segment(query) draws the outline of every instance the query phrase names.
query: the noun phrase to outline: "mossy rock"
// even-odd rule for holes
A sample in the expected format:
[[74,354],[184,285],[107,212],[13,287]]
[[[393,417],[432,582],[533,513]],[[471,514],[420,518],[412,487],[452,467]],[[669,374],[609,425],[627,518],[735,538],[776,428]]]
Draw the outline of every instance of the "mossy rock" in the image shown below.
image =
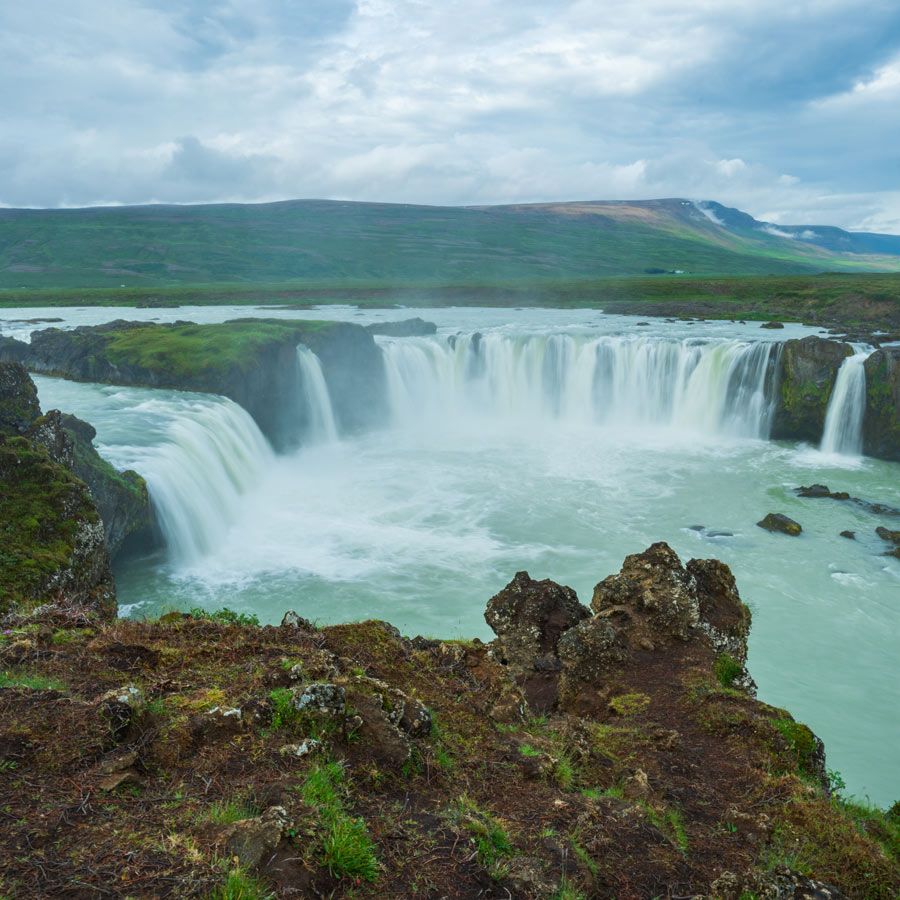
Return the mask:
[[105,615],[115,612],[115,595],[99,515],[83,482],[63,466],[53,461],[44,449],[21,437],[7,438],[0,435],[0,612],[57,600],[91,606]]
[[785,342],[779,361],[777,401],[771,436],[780,439],[803,440],[818,443],[822,436],[828,405],[840,367],[844,359],[854,352],[849,344],[816,337],[808,337],[801,340],[792,340]]

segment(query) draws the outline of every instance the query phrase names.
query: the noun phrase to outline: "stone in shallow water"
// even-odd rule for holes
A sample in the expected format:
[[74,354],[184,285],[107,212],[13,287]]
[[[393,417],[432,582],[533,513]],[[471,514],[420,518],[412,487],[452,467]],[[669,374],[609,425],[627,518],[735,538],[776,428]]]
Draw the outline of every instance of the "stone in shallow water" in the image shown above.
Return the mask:
[[779,513],[769,513],[763,519],[756,523],[760,527],[771,532],[777,532],[792,536],[798,536],[802,531],[802,526],[794,520],[783,514]]

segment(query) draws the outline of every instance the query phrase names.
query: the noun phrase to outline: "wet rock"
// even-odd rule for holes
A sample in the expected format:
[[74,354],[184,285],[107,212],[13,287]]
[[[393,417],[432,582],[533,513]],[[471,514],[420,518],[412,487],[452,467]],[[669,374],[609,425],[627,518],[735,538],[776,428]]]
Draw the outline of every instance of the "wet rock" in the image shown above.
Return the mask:
[[852,499],[848,492],[832,492],[826,485],[818,484],[814,484],[809,486],[801,486],[795,489],[795,492],[798,496],[806,498],[828,498],[843,501]]
[[779,358],[777,375],[778,393],[772,428],[772,438],[802,440],[818,443],[822,436],[827,409],[838,371],[845,358],[853,353],[853,347],[849,344],[813,336],[785,342]]
[[748,896],[753,896],[768,900],[847,900],[847,895],[832,885],[813,879],[782,866],[778,866],[773,871],[737,874],[733,872],[723,872],[710,886],[710,895],[718,900],[739,900]]
[[285,832],[291,829],[292,823],[286,809],[280,806],[272,806],[258,817],[238,821],[226,827],[220,838],[228,855],[236,858],[241,866],[250,869],[256,869],[269,854],[273,853]]
[[777,532],[792,536],[797,536],[801,534],[802,530],[802,526],[794,520],[783,514],[779,513],[769,513],[763,519],[756,523],[760,527],[771,532]]
[[57,410],[51,410],[45,415],[38,418],[27,430],[26,436],[36,444],[45,448],[52,460],[70,469],[74,469],[75,454],[73,441],[64,429],[61,422],[62,414]]
[[765,322],[760,325],[760,328],[767,329],[783,329],[784,327],[783,323],[779,321],[768,321],[770,322]]
[[226,707],[214,706],[209,710],[195,717],[192,722],[194,738],[202,742],[231,737],[241,732],[244,726],[244,718],[242,710],[236,707]]
[[856,535],[854,531],[850,530],[844,530],[840,532],[840,536],[851,540],[855,540]]
[[882,526],[878,526],[875,531],[882,540],[900,547],[900,530],[891,530]]
[[866,454],[890,460],[900,460],[900,346],[878,348],[864,362],[866,381],[866,405],[863,423],[863,449]]
[[609,616],[628,609],[636,610],[646,615],[655,631],[687,641],[700,619],[700,606],[691,577],[683,567],[677,555],[666,543],[654,543],[645,553],[631,555],[626,558],[620,572],[603,580],[594,589],[591,606],[596,613]]
[[99,455],[93,444],[97,432],[90,424],[72,415],[51,411],[44,418],[56,417],[54,429],[62,432],[71,446],[72,460],[70,467],[88,487],[103,522],[109,554],[114,557],[128,540],[140,540],[142,546],[147,547],[156,544],[155,525],[146,481],[134,470],[117,470]]

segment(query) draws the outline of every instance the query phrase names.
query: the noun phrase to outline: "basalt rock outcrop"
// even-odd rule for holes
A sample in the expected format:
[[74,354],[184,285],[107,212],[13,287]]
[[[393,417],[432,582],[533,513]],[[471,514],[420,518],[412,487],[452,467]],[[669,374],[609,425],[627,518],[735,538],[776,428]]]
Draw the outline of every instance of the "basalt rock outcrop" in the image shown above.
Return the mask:
[[771,434],[774,439],[801,440],[818,443],[822,436],[828,405],[840,366],[845,358],[853,353],[852,345],[813,336],[785,342],[779,358],[777,375],[778,393]]
[[866,454],[900,462],[900,347],[884,347],[871,354],[865,362],[866,384],[866,406],[863,424],[863,449]]
[[116,613],[116,599],[103,525],[87,486],[73,472],[71,447],[64,435],[41,418],[29,423],[26,419],[38,411],[34,386],[21,365],[0,364],[0,547],[0,615],[45,604],[59,608],[83,610],[87,614],[109,617]]
[[491,652],[509,670],[534,708],[546,710],[561,702],[563,707],[586,713],[603,709],[616,691],[624,691],[622,674],[659,656],[681,655],[685,649],[711,657],[726,653],[735,666],[732,681],[753,688],[744,668],[751,613],[741,601],[730,569],[716,560],[691,560],[685,567],[667,543],[657,543],[643,553],[627,557],[620,572],[603,580],[594,589],[590,610],[579,603],[573,590],[548,580],[535,581],[521,571],[506,588],[490,600],[485,618],[498,637]]
[[73,416],[52,409],[42,416],[35,386],[24,367],[16,363],[0,363],[0,433],[23,435],[35,447],[43,448],[51,460],[69,469],[87,485],[93,501],[100,515],[110,556],[114,556],[129,538],[139,536],[147,543],[153,540],[153,518],[147,487],[143,478],[131,470],[119,471],[102,458],[92,444],[97,432],[91,425]]

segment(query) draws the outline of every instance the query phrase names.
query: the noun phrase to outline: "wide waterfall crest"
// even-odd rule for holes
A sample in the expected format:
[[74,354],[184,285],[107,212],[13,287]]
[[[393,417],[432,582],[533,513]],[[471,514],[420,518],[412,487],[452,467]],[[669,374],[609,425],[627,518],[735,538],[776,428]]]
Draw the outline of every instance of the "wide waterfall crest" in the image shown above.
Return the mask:
[[317,443],[337,440],[338,435],[337,424],[329,392],[320,361],[313,351],[302,345],[298,345],[297,352],[301,389],[307,422],[304,437],[306,443]]
[[821,452],[856,456],[862,455],[862,429],[866,400],[866,378],[864,364],[872,350],[854,347],[854,354],[844,359],[839,370],[829,402],[820,446]]
[[205,396],[196,400],[184,400],[179,416],[168,421],[162,441],[149,447],[132,463],[147,481],[152,503],[171,557],[179,564],[192,562],[212,550],[235,518],[241,497],[257,484],[274,458],[273,451],[250,415],[229,399]]
[[679,340],[626,336],[583,337],[571,335],[511,336],[500,333],[475,334],[444,338],[380,339],[385,359],[390,404],[394,422],[415,421],[430,410],[462,415],[476,413],[496,418],[553,419],[578,424],[603,424],[633,427],[673,427],[707,434],[767,438],[775,401],[773,372],[781,344],[771,342]]

